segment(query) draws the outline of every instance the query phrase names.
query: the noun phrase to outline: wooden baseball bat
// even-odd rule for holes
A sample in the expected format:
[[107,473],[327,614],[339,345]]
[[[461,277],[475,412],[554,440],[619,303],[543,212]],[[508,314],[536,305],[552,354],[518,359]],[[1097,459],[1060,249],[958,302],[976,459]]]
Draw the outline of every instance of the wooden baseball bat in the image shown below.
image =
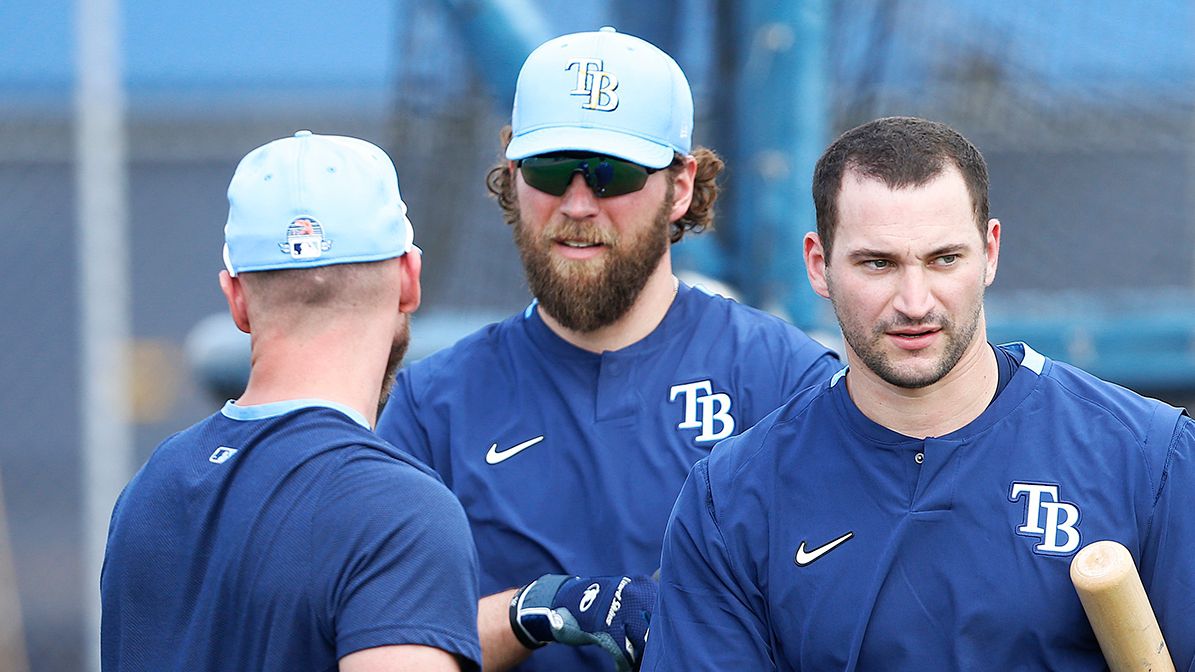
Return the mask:
[[1130,552],[1118,542],[1106,540],[1089,544],[1076,554],[1070,566],[1071,578],[1107,662],[1112,672],[1173,672],[1175,668]]

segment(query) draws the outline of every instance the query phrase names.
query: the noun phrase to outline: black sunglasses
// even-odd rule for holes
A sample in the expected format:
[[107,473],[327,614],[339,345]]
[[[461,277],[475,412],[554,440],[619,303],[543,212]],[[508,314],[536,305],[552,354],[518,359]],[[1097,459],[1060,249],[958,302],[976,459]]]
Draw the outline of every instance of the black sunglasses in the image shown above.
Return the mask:
[[518,165],[525,182],[537,190],[556,196],[562,196],[571,182],[574,174],[579,173],[597,197],[601,198],[619,196],[643,189],[649,176],[659,170],[612,157],[571,152],[542,155],[525,158],[519,161]]

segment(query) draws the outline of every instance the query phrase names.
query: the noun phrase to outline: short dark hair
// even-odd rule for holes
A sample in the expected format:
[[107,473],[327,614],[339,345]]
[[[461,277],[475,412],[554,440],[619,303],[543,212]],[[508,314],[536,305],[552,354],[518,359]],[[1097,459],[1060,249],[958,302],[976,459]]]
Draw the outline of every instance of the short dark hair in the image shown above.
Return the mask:
[[971,198],[974,214],[981,236],[986,237],[989,218],[988,177],[986,162],[977,148],[959,133],[945,124],[914,117],[885,117],[866,123],[843,133],[826,149],[816,164],[812,187],[816,213],[816,227],[825,255],[829,258],[838,216],[837,198],[841,190],[844,175],[849,171],[880,181],[892,189],[921,186],[931,181],[952,165],[961,173]]
[[314,319],[324,319],[327,315],[345,311],[355,312],[361,303],[376,302],[392,285],[392,276],[385,275],[382,262],[356,262],[305,268],[292,268],[242,273],[238,275],[247,292],[271,312],[280,314],[288,312]]
[[[700,146],[692,148],[692,156],[697,160],[697,168],[692,199],[687,212],[679,219],[671,223],[670,239],[672,243],[679,242],[687,232],[699,233],[714,228],[714,205],[719,193],[717,178],[724,167],[723,161],[713,150]],[[518,219],[519,213],[513,177],[510,173],[508,161],[503,158],[489,170],[486,179],[487,190],[495,197],[503,211],[505,221],[512,226]],[[673,163],[667,168],[670,182],[674,181],[680,169],[681,154],[675,154]],[[509,124],[500,131],[500,142],[503,152],[511,139],[511,128]]]

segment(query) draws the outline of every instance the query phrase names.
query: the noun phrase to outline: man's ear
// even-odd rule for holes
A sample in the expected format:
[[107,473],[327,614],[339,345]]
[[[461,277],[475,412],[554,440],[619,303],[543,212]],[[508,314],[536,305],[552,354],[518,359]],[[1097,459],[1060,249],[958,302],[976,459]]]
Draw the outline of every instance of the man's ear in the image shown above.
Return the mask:
[[998,219],[992,217],[988,224],[988,230],[985,242],[986,263],[984,281],[986,286],[990,286],[995,278],[998,265],[1001,233],[1001,225]]
[[673,203],[672,210],[670,214],[672,223],[683,217],[688,211],[693,197],[697,167],[697,160],[692,156],[685,156],[681,168],[674,181]]
[[410,314],[417,310],[421,302],[421,286],[420,282],[422,263],[422,253],[418,247],[414,246],[399,259],[402,275],[402,285],[400,301],[400,312]]
[[828,283],[826,276],[827,262],[824,249],[817,232],[808,232],[804,238],[804,256],[808,279],[812,288],[816,293],[824,298],[829,298]]
[[244,333],[251,333],[248,309],[243,285],[238,277],[231,276],[227,270],[221,270],[219,276],[220,286],[228,304],[230,314],[237,327]]

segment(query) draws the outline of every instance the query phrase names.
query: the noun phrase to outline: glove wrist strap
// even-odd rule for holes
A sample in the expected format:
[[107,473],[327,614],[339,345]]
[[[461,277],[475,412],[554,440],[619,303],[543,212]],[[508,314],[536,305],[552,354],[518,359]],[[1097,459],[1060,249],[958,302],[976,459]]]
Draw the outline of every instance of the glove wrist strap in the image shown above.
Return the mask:
[[520,644],[529,649],[536,649],[541,648],[548,643],[545,641],[540,641],[531,636],[522,624],[520,620],[520,609],[527,590],[534,584],[534,582],[521,587],[512,598],[509,608],[509,618],[511,630]]
[[529,649],[537,649],[553,641],[552,617],[560,618],[552,610],[552,602],[560,586],[573,577],[565,575],[554,575],[548,574],[519,589],[512,599],[509,609],[509,616],[511,628],[515,636],[522,645]]

